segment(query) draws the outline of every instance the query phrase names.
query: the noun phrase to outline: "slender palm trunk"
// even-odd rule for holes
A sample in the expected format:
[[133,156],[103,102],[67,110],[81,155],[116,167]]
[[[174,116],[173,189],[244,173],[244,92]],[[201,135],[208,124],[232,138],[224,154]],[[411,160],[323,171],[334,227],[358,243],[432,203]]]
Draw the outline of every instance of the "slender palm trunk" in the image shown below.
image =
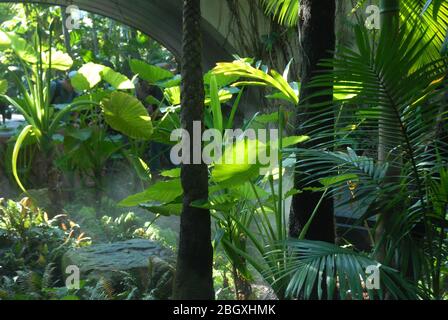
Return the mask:
[[[335,47],[335,24],[336,4],[335,0],[302,0],[300,3],[301,11],[299,24],[300,28],[300,42],[302,55],[301,86],[300,98],[301,101],[320,90],[333,88],[311,88],[308,86],[312,78],[317,72],[327,71],[318,65],[319,61],[326,58],[332,58]],[[294,196],[290,218],[290,236],[296,238],[300,234],[300,230],[308,221],[322,196],[320,192],[309,192],[305,192]],[[333,199],[330,197],[323,201],[311,226],[307,235],[307,239],[323,241],[335,243],[335,234],[334,211]],[[307,120],[309,116],[309,104],[332,101],[333,97],[330,93],[328,96],[310,99],[299,105],[299,126]],[[299,165],[295,179],[296,188],[303,189],[303,180],[300,172],[302,171]],[[299,134],[307,134],[310,132],[299,132]],[[311,142],[307,147],[314,147]],[[335,123],[329,123],[330,127]],[[310,128],[313,131],[318,128]]]
[[[177,266],[177,271],[174,288],[174,299],[187,300],[197,299],[202,300],[214,300],[214,294],[212,273],[213,257],[213,251],[211,243],[211,219],[209,210],[195,208],[191,206],[192,201],[208,199],[208,170],[206,164],[183,164],[181,177],[184,193],[184,200],[181,221],[180,239]],[[200,0],[184,0],[182,76],[183,81],[182,88],[182,104],[181,119],[183,128],[190,133],[190,137],[193,137],[193,122],[198,121],[203,123],[204,113],[204,88],[202,66],[201,13]],[[192,148],[190,154],[193,155],[193,143],[190,144]]]
[[97,27],[96,18],[97,17],[93,16],[92,22],[92,26],[91,33],[92,31],[93,48],[93,52],[95,57],[98,57],[100,52],[98,34]]
[[[400,0],[380,0],[381,18],[381,31],[382,35],[387,36],[398,33],[399,23]],[[378,159],[380,163],[384,163],[390,160],[398,161],[398,155],[390,153],[396,148],[394,148],[397,144],[397,138],[389,133],[387,129],[392,124],[380,120],[379,125],[379,138]],[[394,210],[392,209],[383,212],[379,218],[379,222],[376,231],[376,240],[378,243],[387,231],[387,227],[390,223],[391,216]],[[390,165],[384,181],[387,183],[399,183],[400,168],[396,165]],[[387,249],[384,245],[379,248],[378,249],[376,257],[378,261],[385,262],[387,254]],[[396,128],[400,126],[397,119]],[[384,112],[389,112],[388,110],[384,110]]]
[[64,42],[66,49],[67,53],[71,56],[72,56],[72,51],[70,35],[69,31],[67,28],[66,21],[67,23],[67,18],[66,7],[61,7],[61,8],[62,28],[64,37]]

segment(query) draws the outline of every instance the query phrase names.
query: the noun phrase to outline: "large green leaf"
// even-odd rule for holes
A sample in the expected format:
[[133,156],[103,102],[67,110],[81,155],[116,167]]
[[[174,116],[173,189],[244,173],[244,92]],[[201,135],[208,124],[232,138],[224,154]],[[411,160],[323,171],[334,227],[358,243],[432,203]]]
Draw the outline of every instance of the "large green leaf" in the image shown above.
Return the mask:
[[153,132],[153,128],[150,116],[149,116],[148,112],[140,101],[134,97],[128,94],[120,92],[113,92],[111,96],[104,99],[101,104],[104,114],[106,122],[114,129],[132,138],[149,140]]
[[183,192],[180,179],[175,179],[167,181],[162,181],[158,182],[143,192],[129,197],[121,201],[118,205],[125,207],[130,207],[142,205],[146,203],[156,202],[162,204],[168,204],[172,202],[182,195]]
[[19,58],[28,63],[34,64],[38,62],[38,56],[35,50],[29,43],[29,42],[12,32],[4,32],[0,30],[0,49],[7,49],[11,48]]
[[78,73],[72,78],[72,83],[75,88],[80,91],[89,90],[93,88],[97,85],[103,80],[109,84],[116,89],[121,90],[131,90],[135,89],[135,87],[131,80],[129,80],[126,76],[122,74],[117,72],[110,68],[105,66],[93,63],[87,63],[79,69]]
[[[67,71],[68,70],[72,67],[73,63],[73,61],[71,57],[67,54],[60,51],[54,50],[52,48],[51,57],[51,69],[63,71]],[[49,68],[50,66],[50,53],[46,52],[42,54],[42,59],[44,67],[45,68]]]
[[[266,144],[258,140],[252,140],[251,139],[238,141],[232,145],[228,145],[220,158],[216,160],[212,174],[212,180],[222,185],[231,186],[236,186],[252,180],[264,172],[263,168],[267,168],[271,166],[278,165],[278,163],[265,164],[260,162],[261,155],[266,156],[272,152],[276,153],[278,141],[270,142]],[[290,136],[282,139],[282,144],[284,148],[307,141],[310,138],[306,136]]]
[[121,90],[131,90],[135,89],[135,87],[131,80],[130,80],[124,75],[120,73],[115,71],[109,67],[105,67],[100,73],[104,81],[108,83],[116,89]]
[[167,70],[153,65],[148,64],[140,60],[132,59],[130,62],[130,66],[133,73],[138,74],[139,77],[144,80],[150,84],[155,84],[163,80],[169,79],[174,77],[174,74]]
[[154,214],[164,216],[180,216],[181,214],[183,205],[180,203],[169,203],[171,204],[159,205],[159,206],[144,204],[140,205],[140,207],[149,211]]
[[105,66],[93,63],[87,63],[80,68],[77,73],[71,80],[72,85],[79,91],[89,90],[95,87],[95,86],[102,81],[101,72],[104,70]]
[[242,140],[226,147],[222,156],[217,160],[212,173],[212,180],[218,183],[233,186],[245,183],[260,175],[261,166],[258,161],[258,154],[266,149],[266,145],[257,140],[248,140],[246,141]]

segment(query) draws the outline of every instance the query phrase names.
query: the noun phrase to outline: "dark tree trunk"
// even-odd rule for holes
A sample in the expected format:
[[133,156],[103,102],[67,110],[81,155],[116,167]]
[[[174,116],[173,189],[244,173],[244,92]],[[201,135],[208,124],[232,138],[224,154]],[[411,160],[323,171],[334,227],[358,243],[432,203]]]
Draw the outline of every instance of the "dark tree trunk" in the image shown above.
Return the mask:
[[[309,118],[309,104],[331,101],[334,97],[330,94],[326,96],[307,100],[303,102],[305,98],[325,88],[309,88],[308,85],[314,75],[325,70],[317,65],[321,59],[332,58],[335,47],[335,22],[336,4],[335,0],[301,0],[300,5],[301,9],[299,25],[300,29],[300,42],[302,58],[301,83],[302,85],[300,94],[299,117],[298,115],[299,127]],[[300,230],[309,220],[322,195],[320,192],[307,192],[294,196],[290,218],[290,236],[296,238],[300,235]],[[329,197],[323,201],[313,222],[309,230],[306,238],[310,240],[316,240],[334,243],[335,239],[334,206],[332,197]],[[298,166],[295,180],[296,188],[303,189],[303,180],[301,175],[302,169]],[[318,128],[307,128],[305,132],[298,132],[301,134],[310,134],[310,130],[314,131]],[[317,142],[311,142],[305,147],[312,147]]]
[[[212,273],[213,259],[213,251],[211,243],[211,220],[209,210],[200,209],[191,207],[192,201],[208,199],[208,170],[206,165],[183,164],[181,177],[184,194],[183,212],[181,218],[180,239],[177,266],[177,271],[174,288],[174,299],[181,300],[210,300],[214,299],[214,294]],[[181,118],[183,128],[189,132],[193,138],[193,123],[198,120],[203,124],[204,110],[204,88],[202,66],[201,13],[200,6],[200,0],[184,0],[183,52],[182,65],[182,107]],[[193,155],[193,143],[191,143],[191,150],[190,154]]]

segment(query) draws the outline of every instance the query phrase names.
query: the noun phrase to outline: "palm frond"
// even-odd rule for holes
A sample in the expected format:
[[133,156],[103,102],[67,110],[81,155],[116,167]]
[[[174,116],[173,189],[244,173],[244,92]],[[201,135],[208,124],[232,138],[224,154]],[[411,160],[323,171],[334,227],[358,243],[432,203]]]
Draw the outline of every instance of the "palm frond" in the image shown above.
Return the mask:
[[424,42],[426,43],[434,38],[428,51],[421,57],[424,62],[427,62],[433,59],[439,58],[445,42],[448,30],[448,2],[441,0],[401,0],[401,15],[403,23],[408,26],[409,31],[416,23],[421,25],[416,31],[419,35],[424,35]]
[[[285,270],[280,271],[282,275],[278,280],[288,277],[289,281],[286,291],[286,296],[305,299],[319,298],[331,299],[338,298],[344,300],[351,300],[384,299],[386,291],[394,299],[417,299],[417,289],[405,280],[398,271],[380,264],[364,254],[324,242],[302,240],[304,241],[290,240],[288,244],[291,256]],[[379,282],[372,285],[379,285],[379,289],[375,290],[368,286],[370,268],[378,270]],[[276,251],[274,250],[268,254],[277,255]]]
[[281,24],[288,26],[292,26],[296,25],[298,21],[300,2],[300,0],[262,0],[266,11],[268,14],[272,14]]

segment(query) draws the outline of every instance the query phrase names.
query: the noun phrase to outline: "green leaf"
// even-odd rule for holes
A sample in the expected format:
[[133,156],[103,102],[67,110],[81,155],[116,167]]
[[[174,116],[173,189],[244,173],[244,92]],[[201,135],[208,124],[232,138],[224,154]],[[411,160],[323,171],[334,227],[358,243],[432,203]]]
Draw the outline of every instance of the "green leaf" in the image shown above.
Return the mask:
[[303,192],[300,190],[298,190],[294,188],[293,188],[290,190],[284,195],[284,199],[287,199],[295,195],[300,194]]
[[21,182],[20,177],[19,179],[17,167],[19,153],[22,146],[24,142],[28,135],[32,133],[34,128],[30,125],[28,125],[20,133],[14,146],[12,157],[12,172],[15,179],[18,185],[22,191],[26,193],[26,190]]
[[156,98],[153,96],[152,95],[148,96],[145,100],[145,104],[146,103],[150,105],[158,106],[162,104],[161,101],[160,101]]
[[260,170],[261,166],[258,162],[258,154],[262,151],[266,149],[267,146],[257,140],[249,140],[245,141],[243,140],[237,142],[232,145],[227,146],[223,153],[222,157],[217,160],[212,173],[212,181],[229,186],[243,184],[260,175]]
[[[101,90],[96,90],[91,93],[86,94],[76,97],[72,102],[77,103],[84,102],[85,104],[84,108],[87,109],[91,108],[92,105],[100,104],[102,100],[111,95],[111,91]],[[91,103],[89,107],[89,103],[91,102]],[[79,111],[79,107],[77,110]]]
[[79,129],[74,129],[68,128],[70,129],[65,130],[65,135],[68,136],[69,136],[77,140],[84,142],[88,140],[92,137],[93,132],[91,128]]
[[287,148],[287,147],[295,145],[308,141],[311,138],[307,136],[290,136],[282,139],[282,142],[283,148]]
[[35,65],[38,61],[38,56],[35,50],[29,43],[29,42],[12,32],[4,32],[0,30],[0,48],[5,49],[12,49],[19,58],[24,61]]
[[2,50],[9,49],[11,45],[11,41],[7,33],[4,32],[0,30],[0,50]]
[[255,121],[262,124],[277,123],[278,123],[279,118],[279,114],[278,112],[274,112],[270,114],[265,114],[257,115],[257,116],[254,121]]
[[106,122],[114,129],[132,138],[137,139],[149,140],[153,132],[153,128],[150,116],[149,116],[148,112],[140,101],[136,98],[128,94],[120,92],[113,92],[110,97],[104,99],[101,104],[104,114]]
[[169,104],[174,106],[182,104],[181,103],[181,90],[180,86],[176,86],[174,87],[166,88],[164,91],[164,95],[165,99],[169,102]]
[[0,95],[2,95],[6,94],[6,93],[8,89],[8,84],[7,80],[2,80],[4,79],[0,80]]
[[181,82],[181,75],[177,75],[172,78],[165,80],[160,81],[156,83],[157,86],[161,88],[169,88],[177,86],[180,86]]
[[104,81],[108,83],[116,89],[121,90],[131,90],[135,89],[135,87],[131,80],[130,80],[124,75],[120,73],[115,71],[109,67],[105,67],[100,73]]
[[[417,288],[406,280],[395,270],[380,264],[366,255],[349,249],[342,248],[336,245],[324,242],[303,240],[289,240],[288,249],[291,253],[285,270],[278,271],[272,270],[278,278],[287,278],[289,283],[286,289],[286,296],[293,298],[311,299],[315,290],[322,287],[318,274],[324,275],[327,288],[327,299],[332,300],[339,293],[339,299],[364,300],[362,283],[367,279],[366,269],[370,266],[378,266],[380,273],[381,290],[377,292],[369,292],[370,299],[381,298],[382,289],[388,291],[394,299],[417,299]],[[276,249],[268,254],[274,261],[285,258]],[[323,290],[318,290],[318,298],[322,299]],[[335,289],[339,284],[339,290]]]
[[282,97],[285,97],[285,100],[295,105],[299,104],[299,98],[293,87],[279,74],[275,70],[271,70],[270,72],[255,68],[248,63],[247,60],[240,59],[232,62],[218,63],[216,67],[213,70],[213,74],[218,75],[235,76],[251,80],[249,81],[243,81],[238,83],[234,83],[233,86],[259,85],[264,86],[269,86],[278,90],[283,94]]
[[204,83],[210,86],[211,86],[211,82],[213,77],[215,78],[216,83],[219,88],[222,88],[227,86],[235,82],[239,79],[239,76],[229,76],[222,74],[218,74],[218,75],[213,73],[213,70],[212,70],[205,74],[204,79]]
[[[73,62],[72,58],[68,54],[52,49],[51,58],[51,69],[56,70],[65,71],[69,70],[72,66]],[[46,52],[42,54],[42,57],[44,68],[49,68],[50,66],[50,57],[49,53]]]
[[[227,90],[223,89],[218,91],[217,96],[215,92],[215,98],[212,99],[216,99],[217,98],[220,103],[225,103],[232,99],[233,95],[232,93]],[[212,101],[211,93],[210,92],[210,97],[206,97],[204,102],[206,106],[211,105]]]
[[175,200],[183,194],[183,192],[181,184],[180,179],[173,179],[175,180],[163,181],[158,182],[143,192],[129,197],[120,202],[118,206],[127,207],[131,207],[141,205],[150,202],[159,202],[157,203],[167,204]]
[[102,81],[101,72],[104,70],[105,66],[93,63],[87,63],[80,68],[77,74],[70,80],[74,88],[79,91],[89,90],[95,87],[95,86]]
[[355,174],[345,174],[343,175],[342,175],[320,179],[319,181],[323,186],[327,188],[331,187],[350,181],[355,181],[353,182],[359,181],[359,176]]
[[153,85],[163,80],[169,79],[175,76],[169,71],[159,67],[152,65],[150,65],[145,62],[135,59],[130,60],[130,66],[133,73],[138,75],[140,78]]
[[179,168],[174,169],[161,172],[161,176],[171,178],[180,178],[181,173],[181,169]]
[[218,92],[218,85],[216,79],[216,77],[212,75],[210,81],[210,97],[211,101],[210,104],[212,112],[214,129],[219,130],[222,134],[223,130],[223,117],[222,112],[221,105]]
[[258,185],[252,185],[250,182],[246,182],[246,183],[242,185],[238,185],[230,188],[231,193],[235,195],[238,199],[243,199],[253,201],[257,200],[258,198],[263,199],[267,198],[270,194]]
[[140,207],[154,214],[164,216],[166,217],[171,216],[180,216],[182,212],[183,205],[179,203],[175,203],[173,204],[169,204],[157,206],[142,204]]
[[297,25],[299,17],[299,8],[300,0],[262,0],[265,7],[266,13],[272,14],[281,24],[291,27]]

